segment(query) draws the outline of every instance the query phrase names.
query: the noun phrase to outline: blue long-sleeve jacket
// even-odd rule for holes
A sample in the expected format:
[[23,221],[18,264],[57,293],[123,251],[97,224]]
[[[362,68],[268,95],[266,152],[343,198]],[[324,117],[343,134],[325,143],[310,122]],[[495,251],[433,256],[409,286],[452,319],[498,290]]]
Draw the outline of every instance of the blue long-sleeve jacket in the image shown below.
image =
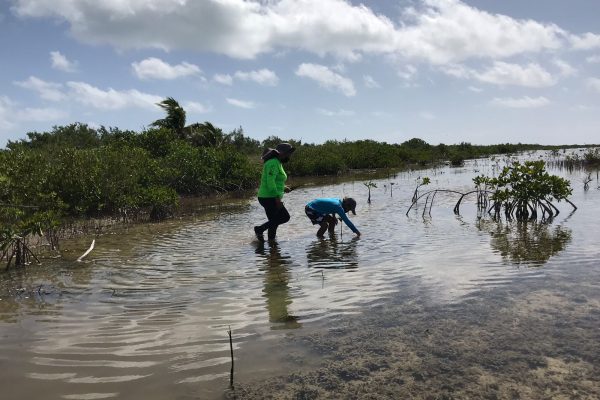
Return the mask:
[[359,233],[358,229],[354,225],[347,216],[342,206],[342,200],[338,198],[317,198],[308,203],[307,206],[321,214],[338,214],[342,219],[347,226],[355,233]]

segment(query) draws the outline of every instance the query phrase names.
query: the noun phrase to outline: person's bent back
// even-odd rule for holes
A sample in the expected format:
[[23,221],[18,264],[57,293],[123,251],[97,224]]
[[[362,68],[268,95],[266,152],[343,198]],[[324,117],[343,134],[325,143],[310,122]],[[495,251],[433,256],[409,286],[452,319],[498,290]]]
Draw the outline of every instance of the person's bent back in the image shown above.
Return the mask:
[[305,208],[305,213],[314,225],[320,225],[320,228],[317,233],[319,237],[323,236],[326,230],[329,230],[330,234],[334,234],[334,229],[337,221],[334,215],[337,214],[352,231],[360,237],[360,232],[354,225],[347,216],[346,213],[350,210],[355,216],[356,201],[351,198],[346,198],[342,199],[336,198],[317,198],[308,203]]

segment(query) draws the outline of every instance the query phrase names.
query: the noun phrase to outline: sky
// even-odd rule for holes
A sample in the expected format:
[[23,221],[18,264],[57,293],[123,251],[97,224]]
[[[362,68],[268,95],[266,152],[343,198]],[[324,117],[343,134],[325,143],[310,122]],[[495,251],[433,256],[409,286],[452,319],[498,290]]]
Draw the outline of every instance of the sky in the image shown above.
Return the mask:
[[156,103],[173,96],[187,111],[187,124],[208,121],[228,132],[241,126],[248,136],[261,140],[273,135],[310,142],[369,139],[399,144],[416,136],[432,144],[469,142],[475,144],[516,143],[565,144],[600,144],[600,0],[363,0],[100,0],[0,0],[0,148],[10,140],[24,139],[29,131],[48,131],[54,126],[75,122],[140,131],[164,115]]

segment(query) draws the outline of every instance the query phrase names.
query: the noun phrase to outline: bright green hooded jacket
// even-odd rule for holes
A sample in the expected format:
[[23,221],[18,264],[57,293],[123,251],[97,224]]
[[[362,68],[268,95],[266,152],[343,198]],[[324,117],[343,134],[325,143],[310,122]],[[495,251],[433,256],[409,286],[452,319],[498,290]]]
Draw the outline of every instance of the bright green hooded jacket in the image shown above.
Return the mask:
[[281,162],[276,156],[264,162],[260,185],[258,193],[258,197],[265,198],[282,198],[284,193],[285,183],[287,179],[287,175],[284,170]]

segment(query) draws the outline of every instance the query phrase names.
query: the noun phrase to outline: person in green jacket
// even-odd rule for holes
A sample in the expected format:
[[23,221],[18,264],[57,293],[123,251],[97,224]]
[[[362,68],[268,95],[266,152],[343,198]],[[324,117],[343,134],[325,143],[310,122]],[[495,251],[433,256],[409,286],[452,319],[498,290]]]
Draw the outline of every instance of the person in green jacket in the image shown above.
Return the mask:
[[264,242],[263,232],[267,231],[270,242],[275,239],[278,226],[289,221],[290,216],[282,201],[284,192],[290,191],[285,185],[287,179],[287,175],[284,170],[282,164],[287,162],[295,149],[290,143],[279,143],[275,149],[270,149],[262,155],[262,159],[264,163],[258,195],[258,201],[264,207],[268,220],[267,222],[259,226],[254,226],[255,235],[260,242]]

